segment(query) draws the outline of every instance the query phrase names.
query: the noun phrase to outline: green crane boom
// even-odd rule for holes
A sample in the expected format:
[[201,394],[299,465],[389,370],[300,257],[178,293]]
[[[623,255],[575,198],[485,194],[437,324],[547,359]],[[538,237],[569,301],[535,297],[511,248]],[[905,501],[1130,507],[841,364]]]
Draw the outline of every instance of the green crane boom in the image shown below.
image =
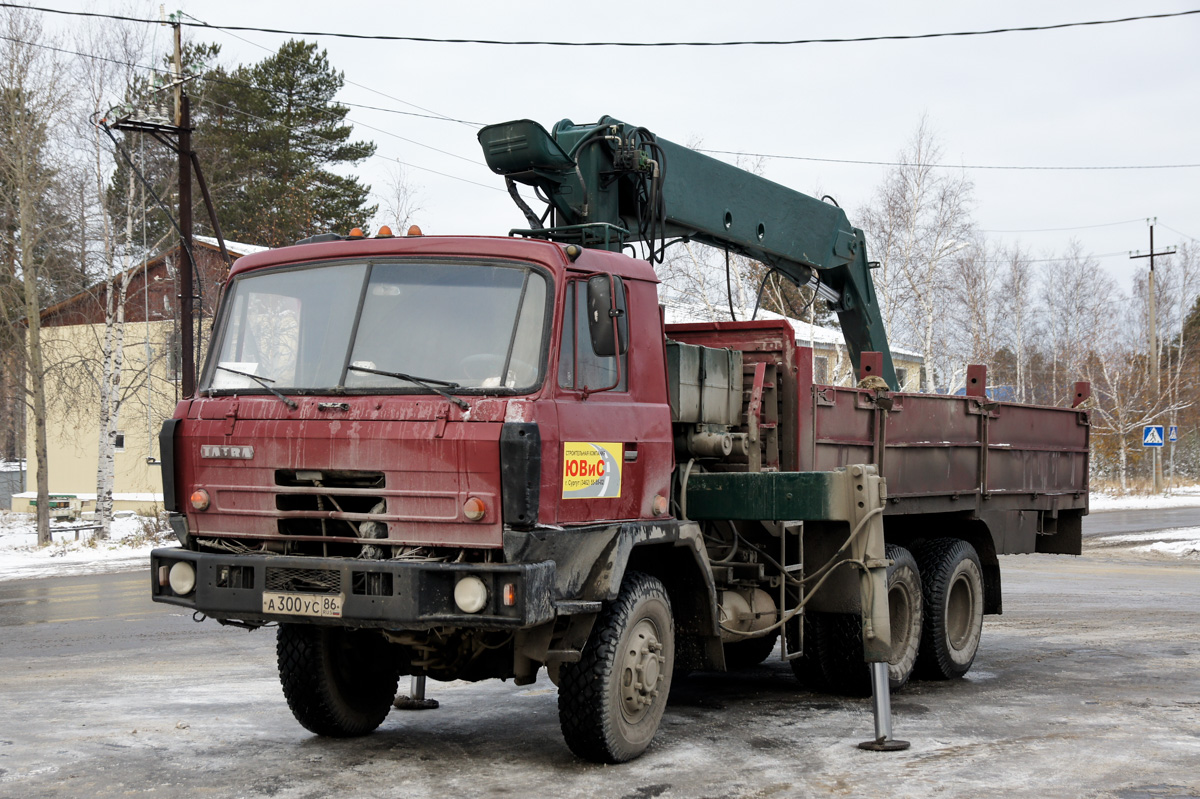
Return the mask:
[[[782,273],[799,285],[807,285],[831,303],[839,318],[849,353],[857,370],[862,351],[882,353],[884,379],[895,390],[898,386],[886,333],[872,281],[863,232],[851,225],[842,209],[657,136],[644,129],[605,116],[593,125],[578,125],[563,119],[549,132],[532,120],[518,120],[485,127],[478,134],[489,168],[505,177],[511,195],[525,213],[531,228],[515,232],[584,246],[618,250],[629,240],[647,241],[652,261],[661,257],[660,243],[671,237],[684,237],[750,257]],[[517,193],[516,182],[532,186],[549,207],[539,217]]]

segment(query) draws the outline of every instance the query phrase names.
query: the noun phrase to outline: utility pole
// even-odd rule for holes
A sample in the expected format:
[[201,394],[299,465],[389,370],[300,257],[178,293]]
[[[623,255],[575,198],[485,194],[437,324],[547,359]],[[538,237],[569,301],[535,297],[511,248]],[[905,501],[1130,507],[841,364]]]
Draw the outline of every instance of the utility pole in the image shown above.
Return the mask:
[[190,111],[188,98],[183,91],[181,25],[177,14],[172,16],[174,47],[174,76],[175,126],[178,132],[179,222],[181,236],[180,251],[180,294],[179,299],[181,331],[181,389],[184,397],[195,396],[195,367],[194,270],[196,266],[192,260],[192,236]]
[[[1156,408],[1160,403],[1160,381],[1159,377],[1160,361],[1157,332],[1154,259],[1155,255],[1169,255],[1175,252],[1174,246],[1157,254],[1154,250],[1154,230],[1156,217],[1147,219],[1150,235],[1150,251],[1146,254],[1135,252],[1130,254],[1130,259],[1149,258],[1148,295],[1150,360],[1151,368],[1152,398]],[[1160,447],[1153,447],[1153,471],[1154,493],[1161,494],[1163,487],[1163,476]]]
[[[171,87],[175,101],[174,120],[168,120],[165,107],[149,116],[135,108],[128,108],[110,123],[107,119],[101,119],[99,124],[106,129],[146,133],[178,155],[179,191],[179,220],[170,219],[180,234],[179,293],[179,312],[181,355],[180,373],[182,394],[186,397],[194,396],[196,388],[196,365],[199,360],[201,341],[197,335],[198,321],[203,309],[196,306],[195,278],[197,265],[193,258],[193,227],[192,182],[194,177],[200,189],[219,248],[227,267],[232,264],[197,154],[192,150],[190,106],[183,84],[195,77],[183,74],[180,11],[162,19],[174,28],[174,52]],[[132,161],[126,158],[131,168],[138,172]]]

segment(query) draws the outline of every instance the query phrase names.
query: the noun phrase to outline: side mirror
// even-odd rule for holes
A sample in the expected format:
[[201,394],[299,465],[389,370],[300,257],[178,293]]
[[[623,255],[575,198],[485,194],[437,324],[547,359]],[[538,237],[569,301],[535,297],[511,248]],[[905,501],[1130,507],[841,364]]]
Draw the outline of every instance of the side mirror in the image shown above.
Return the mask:
[[619,351],[622,355],[627,351],[628,333],[628,322],[625,313],[625,291],[621,278],[606,274],[592,275],[587,282],[587,305],[588,323],[593,352],[600,357],[615,357]]

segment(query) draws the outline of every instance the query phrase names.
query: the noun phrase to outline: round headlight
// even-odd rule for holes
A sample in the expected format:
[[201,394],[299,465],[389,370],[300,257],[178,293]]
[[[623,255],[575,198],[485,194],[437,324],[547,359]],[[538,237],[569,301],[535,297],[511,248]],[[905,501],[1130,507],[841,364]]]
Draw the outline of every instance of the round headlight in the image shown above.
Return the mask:
[[470,575],[459,580],[455,587],[454,598],[459,609],[466,613],[476,613],[483,609],[488,599],[488,592],[485,584],[478,576]]
[[189,594],[194,590],[196,583],[196,574],[193,566],[190,562],[180,561],[172,565],[169,572],[168,583],[173,593],[182,596]]

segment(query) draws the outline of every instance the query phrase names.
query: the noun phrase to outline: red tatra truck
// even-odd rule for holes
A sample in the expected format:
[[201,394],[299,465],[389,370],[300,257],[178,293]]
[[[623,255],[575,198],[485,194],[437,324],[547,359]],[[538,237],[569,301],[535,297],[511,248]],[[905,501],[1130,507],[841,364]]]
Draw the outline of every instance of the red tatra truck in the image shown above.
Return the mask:
[[[1078,554],[1088,494],[1088,416],[1085,410],[1028,406],[989,399],[984,368],[971,367],[965,397],[898,393],[862,236],[838,209],[606,117],[591,127],[559,122],[552,134],[526,120],[485,128],[479,136],[492,169],[504,176],[531,226],[508,237],[324,236],[239,259],[226,284],[197,394],[183,400],[160,434],[165,503],[181,545],[152,552],[152,598],[249,629],[277,623],[278,666],[285,696],[298,722],[318,735],[351,736],[372,732],[392,709],[400,675],[412,675],[418,705],[425,680],[536,679],[542,668],[558,688],[561,729],[570,749],[583,758],[617,763],[640,755],[657,731],[674,676],[693,670],[727,670],[760,662],[777,651],[810,686],[876,696],[876,748],[891,748],[886,698],[914,675],[947,680],[967,673],[979,645],[984,615],[1002,612],[999,554],[1037,552]],[[820,293],[837,311],[863,387],[815,385],[811,354],[785,322],[748,321],[664,326],[653,263],[672,235],[749,255]],[[539,217],[515,189],[530,184],[549,208]],[[632,240],[646,243],[647,261],[621,251]]]

